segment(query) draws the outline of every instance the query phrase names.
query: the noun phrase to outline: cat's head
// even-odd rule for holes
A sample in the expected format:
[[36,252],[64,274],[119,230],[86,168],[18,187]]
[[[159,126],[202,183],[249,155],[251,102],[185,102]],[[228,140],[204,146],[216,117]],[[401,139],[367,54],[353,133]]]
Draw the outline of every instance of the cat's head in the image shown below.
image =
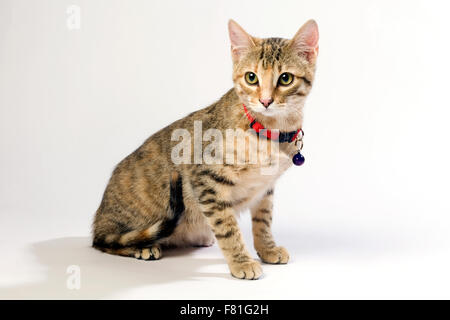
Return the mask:
[[262,39],[251,36],[234,21],[229,20],[229,32],[233,62],[233,80],[236,91],[241,100],[266,126],[282,128],[298,126],[298,122],[302,122],[302,110],[306,96],[310,91],[314,77],[316,61],[318,50],[318,40],[319,36],[317,24],[314,20],[310,20],[303,25],[292,39],[270,38]]

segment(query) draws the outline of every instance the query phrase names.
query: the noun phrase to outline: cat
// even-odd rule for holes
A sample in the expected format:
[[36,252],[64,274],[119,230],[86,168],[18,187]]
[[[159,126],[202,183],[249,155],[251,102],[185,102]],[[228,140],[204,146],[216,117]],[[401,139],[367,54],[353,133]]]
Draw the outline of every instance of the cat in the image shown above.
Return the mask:
[[[255,164],[248,161],[237,163],[216,163],[208,164],[197,161],[174,163],[173,156],[176,142],[173,138],[174,131],[181,129],[193,136],[195,123],[201,123],[203,129],[215,129],[222,133],[230,129],[242,129],[246,142],[260,142],[269,138],[256,133],[255,123],[265,128],[298,134],[302,128],[304,104],[313,84],[318,52],[318,26],[314,20],[310,20],[301,27],[292,39],[252,37],[234,21],[230,20],[228,25],[233,65],[233,87],[219,100],[210,106],[190,114],[155,133],[136,150],[119,163],[114,170],[105,191],[93,223],[93,247],[107,253],[147,260],[156,260],[162,258],[162,248],[172,246],[212,246],[216,239],[226,259],[232,276],[243,279],[259,279],[263,273],[260,263],[252,258],[245,245],[236,219],[237,213],[250,208],[255,249],[262,262],[273,264],[287,264],[290,255],[284,247],[278,246],[273,238],[271,230],[274,188],[275,182],[292,164],[292,155],[298,151],[293,139],[276,142],[276,158],[258,160]],[[242,151],[245,156],[256,151],[247,145],[240,147],[232,144],[238,150],[233,150],[232,157]],[[276,169],[270,174],[262,174],[261,169],[268,166]],[[218,148],[215,152],[222,156],[228,152]],[[191,139],[188,145],[187,155],[190,161]],[[206,141],[202,141],[201,147],[206,147]]]

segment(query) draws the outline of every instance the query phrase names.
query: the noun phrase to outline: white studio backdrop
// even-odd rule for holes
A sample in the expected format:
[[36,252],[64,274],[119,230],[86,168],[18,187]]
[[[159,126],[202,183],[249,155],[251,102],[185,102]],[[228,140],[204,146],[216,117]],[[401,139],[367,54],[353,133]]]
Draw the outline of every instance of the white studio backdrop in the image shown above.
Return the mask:
[[[336,287],[332,297],[449,297],[450,235],[449,170],[450,158],[448,124],[450,116],[448,80],[450,60],[448,2],[444,1],[73,1],[43,1],[1,0],[0,5],[0,204],[1,247],[15,255],[15,245],[68,236],[89,236],[92,220],[113,167],[154,132],[173,121],[215,101],[232,86],[227,20],[233,18],[252,35],[291,37],[306,20],[313,18],[319,23],[320,49],[316,81],[305,110],[305,166],[291,169],[280,179],[276,191],[274,231],[287,247],[296,246],[310,258],[318,257],[327,265],[330,257],[349,258],[353,266],[370,261],[371,267],[364,272],[344,272],[339,284],[366,281],[370,274],[373,278],[365,292],[347,291],[340,296]],[[283,297],[321,297],[320,292],[301,292],[301,285]],[[243,215],[241,219],[250,246],[248,216]],[[315,276],[332,283],[331,276],[316,271]],[[1,276],[3,283],[14,284],[14,276]],[[79,11],[79,21],[70,20],[74,8]],[[396,267],[400,256],[407,267],[401,270]],[[5,265],[5,270],[13,270],[13,262]]]

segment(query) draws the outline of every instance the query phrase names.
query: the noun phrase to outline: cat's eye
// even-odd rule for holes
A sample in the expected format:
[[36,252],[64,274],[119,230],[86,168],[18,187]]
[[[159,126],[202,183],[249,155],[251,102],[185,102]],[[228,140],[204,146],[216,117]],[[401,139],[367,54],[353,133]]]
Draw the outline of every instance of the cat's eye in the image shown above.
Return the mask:
[[278,83],[281,85],[286,86],[292,83],[294,77],[293,76],[291,73],[283,73],[279,78]]
[[252,72],[247,72],[245,75],[245,79],[248,84],[253,85],[257,84],[258,83],[258,79],[256,75]]

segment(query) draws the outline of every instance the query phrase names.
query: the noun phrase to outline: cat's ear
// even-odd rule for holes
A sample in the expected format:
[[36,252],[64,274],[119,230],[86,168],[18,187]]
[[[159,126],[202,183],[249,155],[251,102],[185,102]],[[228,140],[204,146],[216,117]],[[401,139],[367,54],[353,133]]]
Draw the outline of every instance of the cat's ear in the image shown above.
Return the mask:
[[317,57],[319,46],[318,47],[319,34],[318,27],[317,23],[313,20],[309,20],[300,28],[291,41],[292,48],[297,51],[301,55],[306,56],[309,62],[314,63]]
[[231,49],[233,61],[238,61],[242,54],[249,50],[251,47],[256,46],[251,36],[237,23],[234,20],[230,19],[228,23],[228,27],[231,44]]

